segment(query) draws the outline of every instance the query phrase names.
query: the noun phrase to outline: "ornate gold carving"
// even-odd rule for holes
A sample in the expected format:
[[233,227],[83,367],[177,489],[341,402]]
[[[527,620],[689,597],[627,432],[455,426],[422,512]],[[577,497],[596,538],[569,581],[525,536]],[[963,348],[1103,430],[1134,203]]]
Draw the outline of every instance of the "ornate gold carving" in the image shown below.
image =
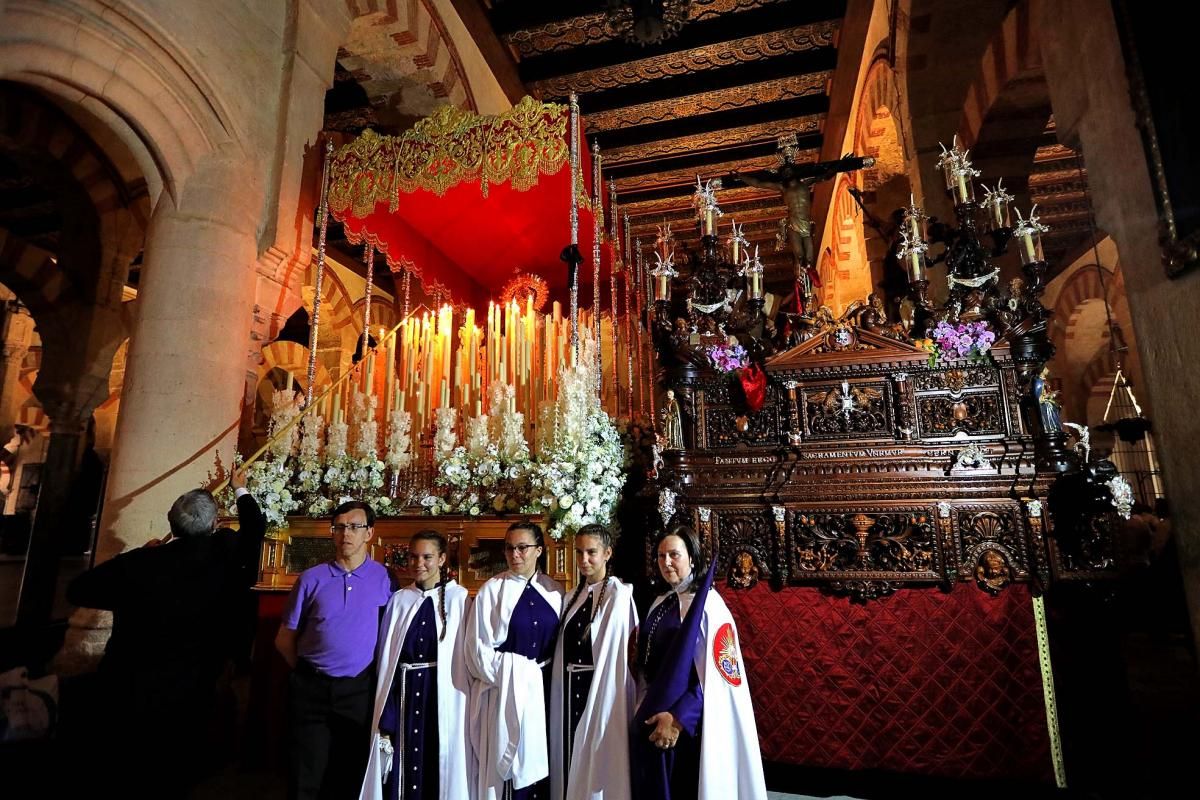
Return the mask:
[[412,129],[397,137],[382,136],[369,130],[335,153],[331,167],[329,205],[336,212],[350,211],[356,217],[368,216],[379,202],[387,202],[393,211],[397,205],[398,192],[422,189],[440,195],[461,182],[479,180],[485,197],[489,183],[508,182],[520,192],[537,184],[540,175],[560,172],[568,158],[568,109],[566,105],[544,104],[526,96],[509,111],[493,116],[481,116],[449,106],[439,106],[432,115],[417,122]]
[[[799,117],[725,129],[724,130],[654,141],[648,143],[622,146],[604,151],[606,165],[618,165],[679,155],[692,154],[700,151],[739,146],[761,141],[772,141],[785,134],[814,134],[819,132],[825,114],[814,114]],[[722,208],[726,205],[725,192],[721,192]],[[817,152],[812,150],[814,162],[817,156]]]
[[829,20],[674,52],[536,81],[530,84],[530,90],[542,97],[565,97],[572,92],[588,94],[624,86],[645,83],[665,78],[701,72],[832,46],[839,24],[837,20]]
[[980,555],[974,573],[978,586],[991,594],[996,595],[1012,581],[1012,572],[1003,554],[997,549],[987,548]]
[[727,582],[732,588],[749,589],[758,584],[759,576],[759,570],[750,551],[744,549],[737,552],[733,561],[733,565],[730,570]]
[[889,426],[883,384],[865,385],[843,381],[841,385],[822,387],[807,387],[803,390],[806,427],[809,435],[818,437],[886,432]]
[[929,435],[946,436],[962,431],[970,435],[983,435],[1004,433],[999,393],[989,393],[970,394],[957,398],[941,396],[933,397],[920,397],[919,402],[919,414],[922,433]]
[[538,275],[527,273],[519,273],[507,282],[501,289],[500,296],[501,302],[506,305],[514,300],[524,309],[526,297],[533,295],[533,309],[539,312],[544,308],[549,298],[549,290],[546,281]]
[[[518,51],[523,58],[570,49],[574,47],[611,41],[615,38],[606,28],[604,13],[585,14],[566,20],[549,22],[532,28],[519,30],[504,36],[504,40]],[[788,0],[692,0],[688,15],[689,22],[718,17],[723,14],[753,9]]]
[[794,528],[795,543],[791,560],[800,573],[820,573],[839,572],[851,574],[864,572],[931,573],[936,565],[937,539],[934,524],[925,513],[884,513],[873,516],[860,512],[852,515],[826,513],[796,514]]
[[777,101],[823,94],[832,73],[826,71],[694,94],[666,101],[656,101],[586,114],[588,132],[598,132],[673,120],[683,117],[736,109]]
[[918,373],[916,377],[918,390],[948,390],[955,394],[965,388],[973,388],[999,385],[999,372],[993,368],[984,366],[973,366],[964,368],[956,368]]

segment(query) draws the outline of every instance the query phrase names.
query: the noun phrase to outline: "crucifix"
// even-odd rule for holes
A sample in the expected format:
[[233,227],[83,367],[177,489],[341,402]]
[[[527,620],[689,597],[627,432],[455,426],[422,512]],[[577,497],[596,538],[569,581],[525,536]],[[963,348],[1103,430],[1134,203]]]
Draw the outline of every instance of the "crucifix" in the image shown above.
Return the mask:
[[815,248],[813,240],[813,223],[811,216],[812,188],[814,184],[828,179],[840,172],[847,172],[870,167],[875,163],[873,158],[848,155],[839,160],[807,164],[798,163],[799,150],[795,134],[778,137],[777,144],[779,168],[763,173],[740,173],[735,170],[722,181],[726,187],[745,185],[777,191],[781,194],[787,207],[787,216],[781,224],[795,261],[795,289],[798,313],[804,313],[813,295],[813,288],[821,285],[815,262]]

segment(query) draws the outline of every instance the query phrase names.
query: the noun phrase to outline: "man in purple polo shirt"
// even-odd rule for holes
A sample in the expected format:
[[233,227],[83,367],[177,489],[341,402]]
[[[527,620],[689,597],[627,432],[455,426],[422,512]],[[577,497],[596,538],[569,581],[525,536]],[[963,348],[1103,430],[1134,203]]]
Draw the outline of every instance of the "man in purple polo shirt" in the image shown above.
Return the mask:
[[365,502],[345,502],[334,511],[331,528],[335,549],[334,559],[303,571],[292,589],[275,645],[292,668],[289,683],[289,796],[293,798],[351,798],[359,795],[369,750],[374,681],[372,674],[382,607],[388,603],[392,592],[391,579],[385,567],[369,557],[369,545],[373,535],[374,512]]

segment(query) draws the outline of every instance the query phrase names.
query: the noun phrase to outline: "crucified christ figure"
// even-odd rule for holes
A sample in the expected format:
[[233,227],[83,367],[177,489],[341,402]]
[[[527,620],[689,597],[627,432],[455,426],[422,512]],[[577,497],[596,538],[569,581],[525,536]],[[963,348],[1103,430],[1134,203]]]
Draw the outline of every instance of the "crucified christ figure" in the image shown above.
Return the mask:
[[[801,165],[797,160],[799,152],[794,135],[779,138],[778,146],[780,163],[778,169],[761,174],[742,174],[735,170],[723,181],[726,187],[744,185],[777,191],[783,198],[789,214],[781,224],[794,258],[797,299],[811,297],[813,288],[821,285],[815,262],[814,225],[811,216],[812,188],[814,184],[828,179],[839,172],[845,172],[873,166],[874,158],[847,156],[839,160]],[[797,311],[802,311],[799,301]]]

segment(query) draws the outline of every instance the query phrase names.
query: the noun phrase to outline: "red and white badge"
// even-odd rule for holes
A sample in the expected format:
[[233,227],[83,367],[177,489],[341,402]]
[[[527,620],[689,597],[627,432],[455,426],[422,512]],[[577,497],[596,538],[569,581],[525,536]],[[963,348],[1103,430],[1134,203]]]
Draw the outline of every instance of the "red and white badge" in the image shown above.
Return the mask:
[[718,630],[714,639],[713,650],[713,660],[718,671],[726,682],[735,687],[742,685],[742,678],[735,632],[731,623],[725,623]]

